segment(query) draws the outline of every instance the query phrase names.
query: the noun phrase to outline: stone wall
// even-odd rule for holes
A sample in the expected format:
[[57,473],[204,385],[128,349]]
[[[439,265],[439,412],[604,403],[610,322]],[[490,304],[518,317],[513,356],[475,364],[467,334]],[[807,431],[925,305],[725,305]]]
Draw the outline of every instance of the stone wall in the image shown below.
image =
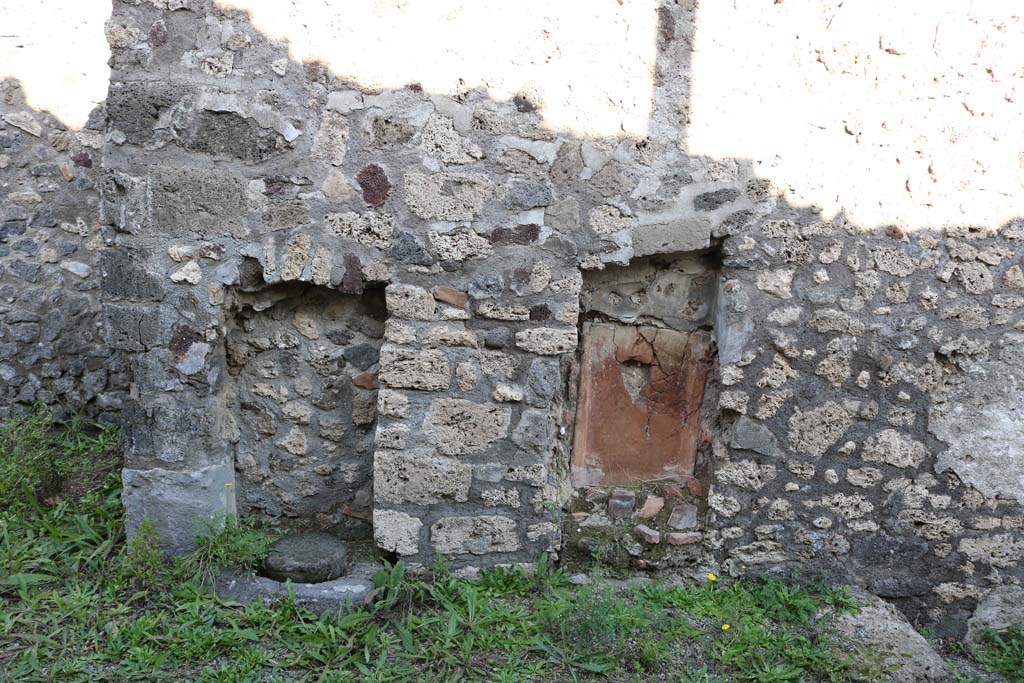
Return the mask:
[[368,537],[372,495],[371,466],[376,418],[378,360],[383,332],[384,304],[382,290],[369,290],[360,297],[310,285],[279,285],[250,292],[235,291],[229,304],[234,311],[225,339],[230,386],[226,390],[229,408],[238,430],[231,438],[234,444],[239,515],[281,526],[332,531],[346,537]]
[[[377,545],[411,563],[428,564],[437,552],[461,569],[531,560],[577,542],[571,525],[605,515],[609,553],[627,566],[740,574],[767,571],[855,581],[943,631],[956,631],[976,600],[993,586],[1021,582],[1024,556],[1024,455],[1021,455],[1024,221],[976,225],[969,218],[934,227],[861,225],[790,201],[792,192],[759,176],[750,160],[688,154],[692,50],[700,29],[693,3],[663,3],[652,9],[656,43],[647,134],[578,134],[546,123],[545,113],[566,103],[527,86],[508,100],[493,98],[481,87],[432,92],[415,82],[399,88],[374,87],[337,75],[326,64],[292,61],[287,45],[262,35],[245,12],[202,0],[117,0],[107,34],[114,50],[103,157],[103,228],[112,234],[98,265],[86,256],[99,243],[86,210],[58,210],[46,187],[68,193],[68,207],[89,207],[88,167],[99,132],[65,136],[41,114],[16,112],[16,96],[6,103],[1,172],[26,186],[8,193],[1,255],[5,310],[0,370],[18,378],[3,390],[32,400],[48,372],[99,387],[89,372],[116,369],[102,381],[117,386],[117,359],[128,353],[132,362],[132,396],[124,402],[126,504],[129,532],[147,515],[155,520],[165,546],[179,552],[192,544],[198,521],[237,510],[273,521],[357,532],[370,512]],[[612,319],[615,323],[713,333],[697,462],[687,481],[645,481],[634,486],[573,489],[571,471],[582,323]],[[79,263],[102,272],[106,348],[88,345],[88,337],[70,334],[67,343],[85,344],[102,362],[78,368],[74,348],[63,354],[67,369],[43,370],[56,353],[43,300],[96,285]],[[718,281],[686,288],[672,266],[712,253]],[[384,293],[384,323],[375,306],[350,319],[327,310]],[[379,361],[358,363],[345,355],[364,345],[377,350]],[[372,449],[368,439],[372,419],[364,398],[377,389]],[[330,438],[331,418],[345,423],[343,441]],[[329,383],[350,382],[319,406]],[[10,361],[23,348],[52,349]]]
[[77,409],[116,419],[127,383],[126,369],[119,354],[110,352],[102,341],[100,309],[99,253],[105,243],[98,212],[98,184],[105,121],[103,107],[96,108],[83,129],[70,130],[55,116],[26,105],[22,86],[15,78],[0,80],[0,329],[0,416],[23,412],[38,403],[52,405],[59,415]]

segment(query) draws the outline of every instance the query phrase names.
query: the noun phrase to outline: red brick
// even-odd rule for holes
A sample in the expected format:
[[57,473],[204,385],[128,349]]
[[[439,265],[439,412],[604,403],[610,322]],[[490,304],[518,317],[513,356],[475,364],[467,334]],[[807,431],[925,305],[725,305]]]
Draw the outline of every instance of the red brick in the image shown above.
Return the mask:
[[662,509],[665,503],[665,499],[657,496],[648,496],[641,508],[637,512],[637,517],[644,519],[648,519],[656,516]]
[[371,372],[362,372],[352,377],[352,383],[356,386],[367,389],[377,389],[379,386],[378,377],[377,373]]
[[679,485],[672,483],[666,483],[661,486],[661,491],[664,498],[667,499],[677,498],[682,496],[683,492]]
[[638,538],[646,543],[654,545],[659,544],[661,539],[661,533],[644,525],[637,525],[634,529],[634,533]]
[[686,545],[701,542],[703,539],[703,534],[699,532],[671,532],[666,535],[666,540],[669,545]]
[[432,290],[432,294],[436,300],[446,303],[450,305],[465,309],[469,299],[466,293],[447,286],[435,286]]
[[691,496],[700,497],[702,493],[702,486],[699,480],[691,477],[687,483],[687,489]]

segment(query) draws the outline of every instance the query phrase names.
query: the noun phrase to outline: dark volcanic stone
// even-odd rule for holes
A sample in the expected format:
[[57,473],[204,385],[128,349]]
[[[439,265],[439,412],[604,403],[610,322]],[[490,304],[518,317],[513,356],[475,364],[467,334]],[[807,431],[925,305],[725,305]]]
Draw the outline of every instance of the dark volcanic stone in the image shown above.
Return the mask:
[[520,180],[513,180],[508,185],[505,200],[506,207],[515,210],[526,210],[536,207],[547,206],[551,204],[553,200],[552,190],[547,185]]
[[484,347],[491,349],[499,349],[508,346],[512,340],[512,334],[511,330],[505,327],[498,327],[485,332],[484,337]]
[[270,546],[264,565],[264,575],[278,581],[290,580],[297,583],[318,583],[335,579],[345,573],[350,563],[346,545],[343,541],[329,534],[320,532],[305,532],[286,535],[276,541]]
[[694,206],[697,211],[712,211],[728,203],[735,201],[739,196],[738,190],[726,188],[701,194],[694,198]]
[[379,349],[372,345],[368,344],[360,344],[346,349],[343,353],[344,358],[355,367],[361,370],[365,370],[379,361]]
[[392,256],[401,263],[412,265],[431,265],[434,261],[433,257],[420,244],[413,235],[405,232],[400,232],[396,237],[395,242],[392,247]]
[[392,187],[383,169],[375,164],[370,164],[359,171],[356,178],[361,188],[364,201],[371,206],[380,206],[384,204]]

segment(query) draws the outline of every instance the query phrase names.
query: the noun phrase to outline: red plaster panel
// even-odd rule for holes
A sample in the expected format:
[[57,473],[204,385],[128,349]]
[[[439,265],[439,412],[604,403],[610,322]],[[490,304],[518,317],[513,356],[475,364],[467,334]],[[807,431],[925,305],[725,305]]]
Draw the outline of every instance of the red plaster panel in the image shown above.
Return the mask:
[[582,363],[572,459],[572,479],[574,486],[601,485],[628,485],[669,477],[687,478],[693,473],[700,430],[699,421],[710,348],[710,335],[703,331],[684,333],[652,327],[635,327],[601,323],[590,323],[584,326]]

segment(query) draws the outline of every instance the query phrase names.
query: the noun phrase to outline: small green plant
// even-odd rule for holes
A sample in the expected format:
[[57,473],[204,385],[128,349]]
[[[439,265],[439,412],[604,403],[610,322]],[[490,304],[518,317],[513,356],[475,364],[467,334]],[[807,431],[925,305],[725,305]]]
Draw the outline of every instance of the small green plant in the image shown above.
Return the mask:
[[678,673],[673,677],[669,679],[672,683],[721,683],[725,680],[709,671],[707,665],[703,665],[699,668]]
[[128,541],[122,555],[119,571],[123,579],[133,586],[140,590],[156,590],[165,578],[168,563],[161,555],[158,544],[159,540],[157,532],[151,520],[147,517],[140,525],[134,537]]
[[991,630],[987,631],[983,637],[981,645],[975,653],[976,661],[988,670],[1004,675],[1010,683],[1024,683],[1024,625],[1018,625],[1001,632]]
[[233,568],[245,570],[256,568],[265,558],[272,539],[267,533],[246,522],[239,521],[236,517],[229,515],[207,522],[206,533],[198,537],[196,549],[189,555],[177,562],[176,574],[180,577],[194,578],[205,584],[209,584],[223,568]]
[[91,487],[100,485],[115,458],[103,458],[98,456],[116,448],[118,437],[116,428],[91,422],[80,416],[76,416],[64,422],[55,422],[48,407],[40,404],[29,414],[0,423],[0,510],[6,509],[53,497],[72,473],[76,482],[85,482],[89,485],[78,493],[84,493]]
[[371,596],[375,610],[381,611],[394,609],[399,606],[409,604],[421,591],[421,585],[406,576],[406,566],[400,561],[375,572],[373,577],[374,589]]

